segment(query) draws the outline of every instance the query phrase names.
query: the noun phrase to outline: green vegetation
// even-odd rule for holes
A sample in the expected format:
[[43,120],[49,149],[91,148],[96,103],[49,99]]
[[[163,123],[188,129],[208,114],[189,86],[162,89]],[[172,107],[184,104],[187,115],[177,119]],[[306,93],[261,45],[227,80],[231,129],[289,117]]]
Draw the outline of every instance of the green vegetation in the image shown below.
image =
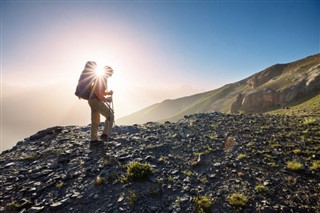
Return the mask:
[[119,178],[119,182],[123,184],[127,183],[129,180],[127,175],[123,175]]
[[193,172],[191,171],[185,171],[182,173],[186,176],[192,176],[193,174]]
[[155,196],[159,195],[159,191],[158,188],[154,187],[151,187],[149,191],[149,193],[151,196]]
[[317,119],[313,117],[305,117],[304,120],[304,124],[308,125],[315,124],[317,121]]
[[161,156],[158,160],[159,163],[163,164],[169,159],[167,157]]
[[304,168],[302,164],[296,161],[291,161],[287,162],[287,169],[291,170],[292,171],[298,171],[303,169]]
[[208,178],[205,176],[201,176],[199,179],[200,182],[204,184],[208,183]]
[[[139,123],[144,123],[150,120],[161,122],[169,121],[174,122],[179,120],[188,114],[193,114],[201,112],[208,112],[217,111],[226,113],[233,111],[245,111],[241,107],[237,106],[236,101],[240,94],[246,94],[251,91],[256,92],[262,91],[265,89],[275,91],[279,90],[286,91],[298,84],[300,76],[306,74],[310,68],[311,69],[318,65],[320,57],[318,53],[316,56],[306,58],[286,64],[279,64],[271,66],[257,73],[253,76],[249,76],[258,79],[265,79],[265,82],[254,89],[248,82],[249,78],[243,79],[235,83],[225,85],[217,89],[206,92],[171,100],[167,100],[157,104],[155,104],[143,110],[126,117],[120,119],[121,123],[132,123],[132,121]],[[319,99],[320,101],[320,95],[309,93],[310,96],[303,98],[296,98],[292,102],[287,104],[285,109],[279,105],[275,107],[271,113],[275,114],[292,115],[308,115],[315,116],[319,121],[320,114],[314,112],[320,112]],[[256,107],[252,110],[260,113],[260,110],[267,110],[262,107]],[[217,125],[211,125],[212,129],[216,129]],[[311,96],[316,95],[318,96],[317,100]],[[214,135],[211,140],[215,141]],[[262,130],[267,131],[267,129],[263,129]]]
[[218,138],[218,134],[212,134],[210,136],[209,134],[209,138],[213,141],[216,141]]
[[268,163],[269,166],[273,168],[275,168],[279,166],[276,162],[272,161],[273,162]]
[[103,177],[99,176],[97,176],[95,180],[95,185],[101,185],[105,183],[105,179]]
[[245,154],[239,154],[238,157],[239,160],[245,158],[247,158],[247,155]]
[[204,152],[196,152],[195,151],[194,156],[198,157],[204,154]]
[[313,161],[311,166],[310,169],[312,170],[316,170],[320,169],[320,160],[317,160]]
[[295,178],[291,176],[287,176],[284,178],[287,183],[291,185],[296,183],[296,178]]
[[207,213],[211,212],[212,201],[213,200],[206,196],[200,196],[202,197],[198,197],[194,199],[194,201],[198,210],[199,213]]
[[267,187],[266,187],[263,185],[258,185],[255,187],[255,191],[259,192],[257,193],[262,193],[267,191]]
[[281,109],[269,112],[267,113],[269,114],[273,114],[288,115],[293,116],[291,115],[298,116],[306,116],[303,121],[303,124],[308,125],[315,124],[320,118],[320,94],[317,95],[310,99],[307,98],[306,100],[299,103],[292,103],[289,107],[289,109]]
[[133,207],[137,202],[138,200],[138,194],[136,192],[132,191],[129,192],[129,198],[128,196],[129,202]]
[[204,149],[205,147],[205,152],[203,153],[207,154],[211,153],[213,150],[210,146],[205,146]]
[[247,197],[243,195],[238,193],[234,193],[229,196],[228,201],[231,206],[240,207],[244,207],[248,201],[248,198]]
[[152,174],[151,166],[148,164],[143,164],[136,161],[132,161],[134,162],[130,162],[127,167],[127,177],[132,179],[135,180],[145,180],[149,178]]
[[12,201],[6,205],[7,209],[8,210],[12,210],[13,211],[18,209],[22,206],[15,200]]
[[99,161],[99,163],[101,163],[104,167],[107,166],[108,166],[112,165],[112,161],[111,163],[110,160],[104,157],[105,158],[101,158]]
[[293,150],[293,153],[299,155],[297,154],[301,154],[301,150],[300,149],[297,149]]
[[168,177],[168,182],[171,183],[175,182],[174,181],[174,178],[171,176]]
[[56,188],[62,188],[64,186],[64,182],[62,181],[58,181],[60,182],[56,183],[55,187],[56,185]]

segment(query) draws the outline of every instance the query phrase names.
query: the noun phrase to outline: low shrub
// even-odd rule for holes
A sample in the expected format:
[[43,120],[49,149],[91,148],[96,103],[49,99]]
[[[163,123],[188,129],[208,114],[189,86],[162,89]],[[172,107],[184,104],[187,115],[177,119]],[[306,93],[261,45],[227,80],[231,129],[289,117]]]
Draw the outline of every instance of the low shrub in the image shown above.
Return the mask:
[[229,196],[228,201],[231,206],[240,207],[244,207],[248,201],[248,198],[245,196],[239,193],[234,193]]
[[194,201],[196,205],[199,212],[202,213],[211,212],[212,201],[209,197],[205,196],[202,196],[195,198]]
[[148,164],[143,164],[136,161],[132,161],[134,162],[129,163],[127,167],[127,177],[132,179],[135,180],[144,180],[148,179],[151,175],[152,173],[151,166]]

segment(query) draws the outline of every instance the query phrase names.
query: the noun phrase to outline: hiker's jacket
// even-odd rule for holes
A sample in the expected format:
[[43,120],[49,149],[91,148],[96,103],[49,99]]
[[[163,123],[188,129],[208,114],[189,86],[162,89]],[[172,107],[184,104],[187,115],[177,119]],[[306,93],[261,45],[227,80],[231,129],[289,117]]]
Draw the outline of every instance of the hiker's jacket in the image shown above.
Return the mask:
[[106,80],[102,79],[100,79],[96,81],[95,82],[92,86],[92,92],[90,98],[91,99],[97,99],[102,102],[106,102],[107,100],[105,96],[107,95],[106,90]]

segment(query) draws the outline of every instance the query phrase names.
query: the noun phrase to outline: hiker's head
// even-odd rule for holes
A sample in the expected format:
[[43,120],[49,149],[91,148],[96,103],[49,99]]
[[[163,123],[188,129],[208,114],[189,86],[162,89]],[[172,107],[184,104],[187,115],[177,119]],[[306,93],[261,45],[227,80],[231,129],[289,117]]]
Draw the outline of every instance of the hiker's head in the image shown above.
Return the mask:
[[113,69],[111,67],[107,66],[105,66],[104,69],[106,77],[111,77],[113,73]]
[[95,70],[97,66],[96,62],[92,61],[87,61],[85,67],[85,69],[90,70]]

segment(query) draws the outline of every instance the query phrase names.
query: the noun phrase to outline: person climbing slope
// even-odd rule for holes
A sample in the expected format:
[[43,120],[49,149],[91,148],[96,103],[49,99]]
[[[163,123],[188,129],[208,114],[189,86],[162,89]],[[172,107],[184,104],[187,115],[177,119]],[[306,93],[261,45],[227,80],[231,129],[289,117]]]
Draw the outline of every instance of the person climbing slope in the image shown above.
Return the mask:
[[[101,141],[108,141],[110,138],[110,134],[113,126],[114,120],[114,113],[109,104],[107,103],[112,103],[113,90],[108,91],[107,86],[107,82],[108,78],[112,76],[113,72],[112,68],[106,65],[101,75],[98,75],[96,63],[92,61],[88,61],[80,77],[76,92],[76,95],[80,98],[88,100],[88,103],[91,109],[91,134],[90,136],[91,142],[98,142],[99,140],[98,134],[100,121],[100,114],[105,117],[104,128],[100,138]],[[85,82],[80,87],[81,82]]]
[[89,98],[88,102],[91,109],[91,141],[98,141],[98,132],[100,121],[100,114],[105,117],[104,128],[102,134],[99,138],[103,141],[108,141],[112,128],[114,120],[114,114],[108,103],[112,102],[113,91],[107,91],[107,79],[112,76],[113,72],[112,67],[105,67],[105,74],[101,76],[97,76],[96,79],[92,85],[92,92]]

